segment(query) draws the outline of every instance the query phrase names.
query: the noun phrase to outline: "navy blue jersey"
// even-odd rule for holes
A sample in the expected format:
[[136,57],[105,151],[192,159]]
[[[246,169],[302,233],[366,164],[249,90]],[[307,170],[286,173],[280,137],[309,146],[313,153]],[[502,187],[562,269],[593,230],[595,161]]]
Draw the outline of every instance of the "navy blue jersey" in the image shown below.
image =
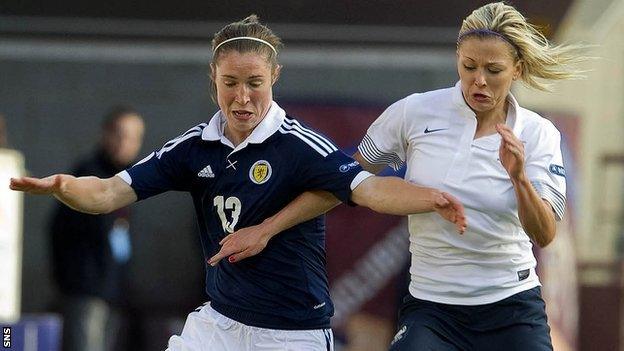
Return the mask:
[[[278,212],[297,196],[307,190],[320,189],[329,191],[344,202],[349,202],[352,188],[369,175],[354,160],[336,148],[330,141],[286,115],[274,102],[265,118],[245,141],[235,148],[223,135],[223,116],[218,112],[207,125],[202,123],[167,143],[159,150],[119,175],[132,186],[139,200],[170,190],[187,191],[191,193],[197,214],[204,255],[208,259],[220,250],[219,241],[237,229],[255,225]],[[329,294],[325,258],[324,217],[319,217],[298,225],[274,237],[260,254],[236,263],[221,260],[216,267],[206,266],[206,290],[213,308],[224,315],[247,325],[276,329],[310,329],[327,328],[334,309]]]

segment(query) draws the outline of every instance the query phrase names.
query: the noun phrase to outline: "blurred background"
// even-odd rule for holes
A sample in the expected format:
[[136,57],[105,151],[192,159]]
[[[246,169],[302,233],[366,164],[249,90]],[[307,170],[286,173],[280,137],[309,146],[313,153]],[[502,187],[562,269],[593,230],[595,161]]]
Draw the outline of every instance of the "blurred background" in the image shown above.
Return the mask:
[[[0,4],[0,115],[0,148],[18,150],[23,156],[5,150],[0,156],[0,261],[2,287],[10,290],[11,271],[22,273],[17,291],[5,291],[5,304],[19,303],[20,320],[8,311],[4,325],[12,324],[14,348],[28,350],[57,350],[59,320],[55,303],[60,293],[52,280],[49,227],[55,199],[30,196],[21,199],[7,190],[9,176],[24,163],[27,174],[39,177],[70,170],[75,160],[94,150],[104,113],[113,105],[130,104],[145,118],[145,139],[140,154],[145,155],[194,125],[209,119],[217,108],[209,96],[210,39],[223,25],[255,13],[284,40],[285,48],[281,54],[282,74],[274,89],[274,97],[288,112],[329,135],[347,152],[353,152],[369,124],[391,103],[412,93],[451,86],[458,80],[455,64],[455,40],[462,19],[485,2],[449,0],[307,1],[217,2],[198,1],[158,2],[83,1],[46,2],[2,0]],[[568,210],[554,243],[536,254],[556,350],[624,350],[624,269],[624,49],[624,0],[552,0],[511,2],[534,23],[542,26],[546,35],[558,42],[583,42],[593,45],[587,54],[596,58],[585,65],[587,79],[556,84],[553,93],[534,92],[519,85],[513,89],[520,104],[552,120],[562,133],[568,185]],[[119,350],[164,350],[168,336],[181,330],[185,316],[203,302],[204,266],[189,195],[170,193],[132,206],[132,256],[129,267],[127,318]],[[369,210],[340,207],[328,216],[328,267],[336,312],[333,320],[338,350],[385,350],[393,335],[398,304],[407,287],[407,232],[403,218],[373,215]],[[21,253],[6,239],[10,231],[21,232]],[[19,220],[23,206],[23,226]]]

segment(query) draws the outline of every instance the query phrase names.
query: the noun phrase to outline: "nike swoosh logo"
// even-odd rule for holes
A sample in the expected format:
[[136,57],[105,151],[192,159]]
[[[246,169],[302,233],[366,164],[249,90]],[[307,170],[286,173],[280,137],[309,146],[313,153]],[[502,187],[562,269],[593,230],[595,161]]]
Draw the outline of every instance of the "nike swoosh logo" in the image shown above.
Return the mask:
[[429,130],[427,126],[424,132],[426,134],[439,131],[446,130],[449,128],[430,129]]

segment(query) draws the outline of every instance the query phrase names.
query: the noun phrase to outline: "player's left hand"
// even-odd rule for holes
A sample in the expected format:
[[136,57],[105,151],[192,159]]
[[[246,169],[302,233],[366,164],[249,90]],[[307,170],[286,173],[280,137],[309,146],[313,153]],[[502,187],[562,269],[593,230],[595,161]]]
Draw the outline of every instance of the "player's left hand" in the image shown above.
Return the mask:
[[222,258],[228,257],[228,261],[231,263],[237,262],[241,260],[260,253],[266,246],[270,238],[269,234],[264,229],[264,224],[262,223],[257,225],[238,230],[222,239],[219,244],[222,245],[220,251],[208,260],[209,265],[215,266]]
[[525,169],[525,153],[523,144],[513,133],[510,127],[504,124],[497,124],[496,127],[497,132],[501,135],[501,143],[499,149],[499,155],[500,161],[512,180],[513,181],[519,180],[526,178]]

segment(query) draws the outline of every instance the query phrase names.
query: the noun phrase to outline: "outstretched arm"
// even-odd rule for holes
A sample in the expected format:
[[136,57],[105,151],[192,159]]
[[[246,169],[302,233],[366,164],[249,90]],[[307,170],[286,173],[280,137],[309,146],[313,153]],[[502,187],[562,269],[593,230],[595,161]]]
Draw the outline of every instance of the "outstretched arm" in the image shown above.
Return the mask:
[[[459,201],[451,195],[434,189],[416,186],[396,177],[369,177],[356,187],[352,194],[351,199],[356,203],[382,213],[402,215],[435,211],[449,221],[455,223],[459,232],[464,233],[466,226],[466,221],[463,207]],[[340,202],[328,192],[320,191],[303,193],[275,215],[267,219],[261,224],[241,229],[227,236],[220,242],[222,246],[220,251],[208,260],[208,264],[215,265],[226,256],[230,262],[235,262],[257,254],[262,251],[273,236],[295,225],[313,218],[328,211]]]
[[263,223],[253,226],[241,229],[225,237],[220,243],[222,247],[218,253],[209,259],[208,263],[214,266],[223,258],[229,256],[228,260],[232,263],[257,254],[265,248],[269,240],[277,234],[298,224],[309,220],[329,211],[341,202],[330,193],[323,191],[310,191],[302,194],[273,216],[266,219]]
[[[272,237],[283,231],[327,212],[339,204],[339,200],[330,193],[325,191],[308,191],[300,195],[275,215],[266,219],[263,223],[241,229],[227,236],[220,242],[222,246],[219,252],[207,261],[212,266],[216,265],[222,258],[227,257],[230,262],[235,262],[257,254],[263,250]],[[353,156],[365,170],[375,174],[379,173],[387,165],[378,165],[369,163],[357,152]]]
[[377,212],[381,213],[397,215],[405,215],[435,211],[451,222],[456,224],[459,232],[463,233],[466,225],[463,205],[455,198],[451,195],[432,188],[417,186],[397,177],[369,177],[360,183],[354,190],[351,196],[351,200],[359,205],[367,207]]
[[[369,192],[371,194],[352,194],[352,200],[357,203],[360,201],[371,202],[370,206],[364,205],[379,212],[397,214],[408,214],[432,211],[434,210],[444,218],[456,224],[458,230],[462,235],[466,228],[466,221],[463,206],[458,199],[447,193],[441,192],[435,189],[415,186],[395,177],[386,177],[382,178],[376,177],[376,181],[382,183],[381,187],[391,187],[387,190],[375,191],[380,189],[371,189],[363,188],[359,191]],[[385,168],[386,164],[375,164],[368,162],[358,150],[353,156],[360,164],[364,169],[372,173],[377,174]],[[400,192],[407,185],[406,191],[413,193],[413,196],[406,196]],[[399,190],[393,188],[393,183],[399,185]],[[390,203],[382,204],[375,201],[385,201]],[[363,198],[359,200],[353,197],[354,196]]]
[[[435,211],[444,218],[456,224],[458,231],[463,234],[467,225],[462,204],[450,194],[441,192],[435,189],[416,186],[396,177],[370,177],[355,188],[351,198],[354,202],[382,213],[401,215]],[[332,195],[324,191],[304,192],[275,215],[267,219],[261,224],[241,229],[225,237],[220,243],[222,247],[218,253],[209,259],[208,263],[214,266],[223,258],[228,257],[229,262],[235,262],[257,254],[265,248],[269,240],[278,233],[298,224],[313,218],[328,211],[340,202]]]
[[76,177],[64,174],[56,174],[45,178],[22,177],[18,178],[11,178],[10,187],[12,190],[21,191],[31,194],[44,195],[52,195],[65,204],[75,210],[86,213],[93,214],[97,214],[108,213],[137,201],[137,197],[133,189],[124,181],[120,178],[116,176],[109,178],[103,179],[91,176],[85,177]]

